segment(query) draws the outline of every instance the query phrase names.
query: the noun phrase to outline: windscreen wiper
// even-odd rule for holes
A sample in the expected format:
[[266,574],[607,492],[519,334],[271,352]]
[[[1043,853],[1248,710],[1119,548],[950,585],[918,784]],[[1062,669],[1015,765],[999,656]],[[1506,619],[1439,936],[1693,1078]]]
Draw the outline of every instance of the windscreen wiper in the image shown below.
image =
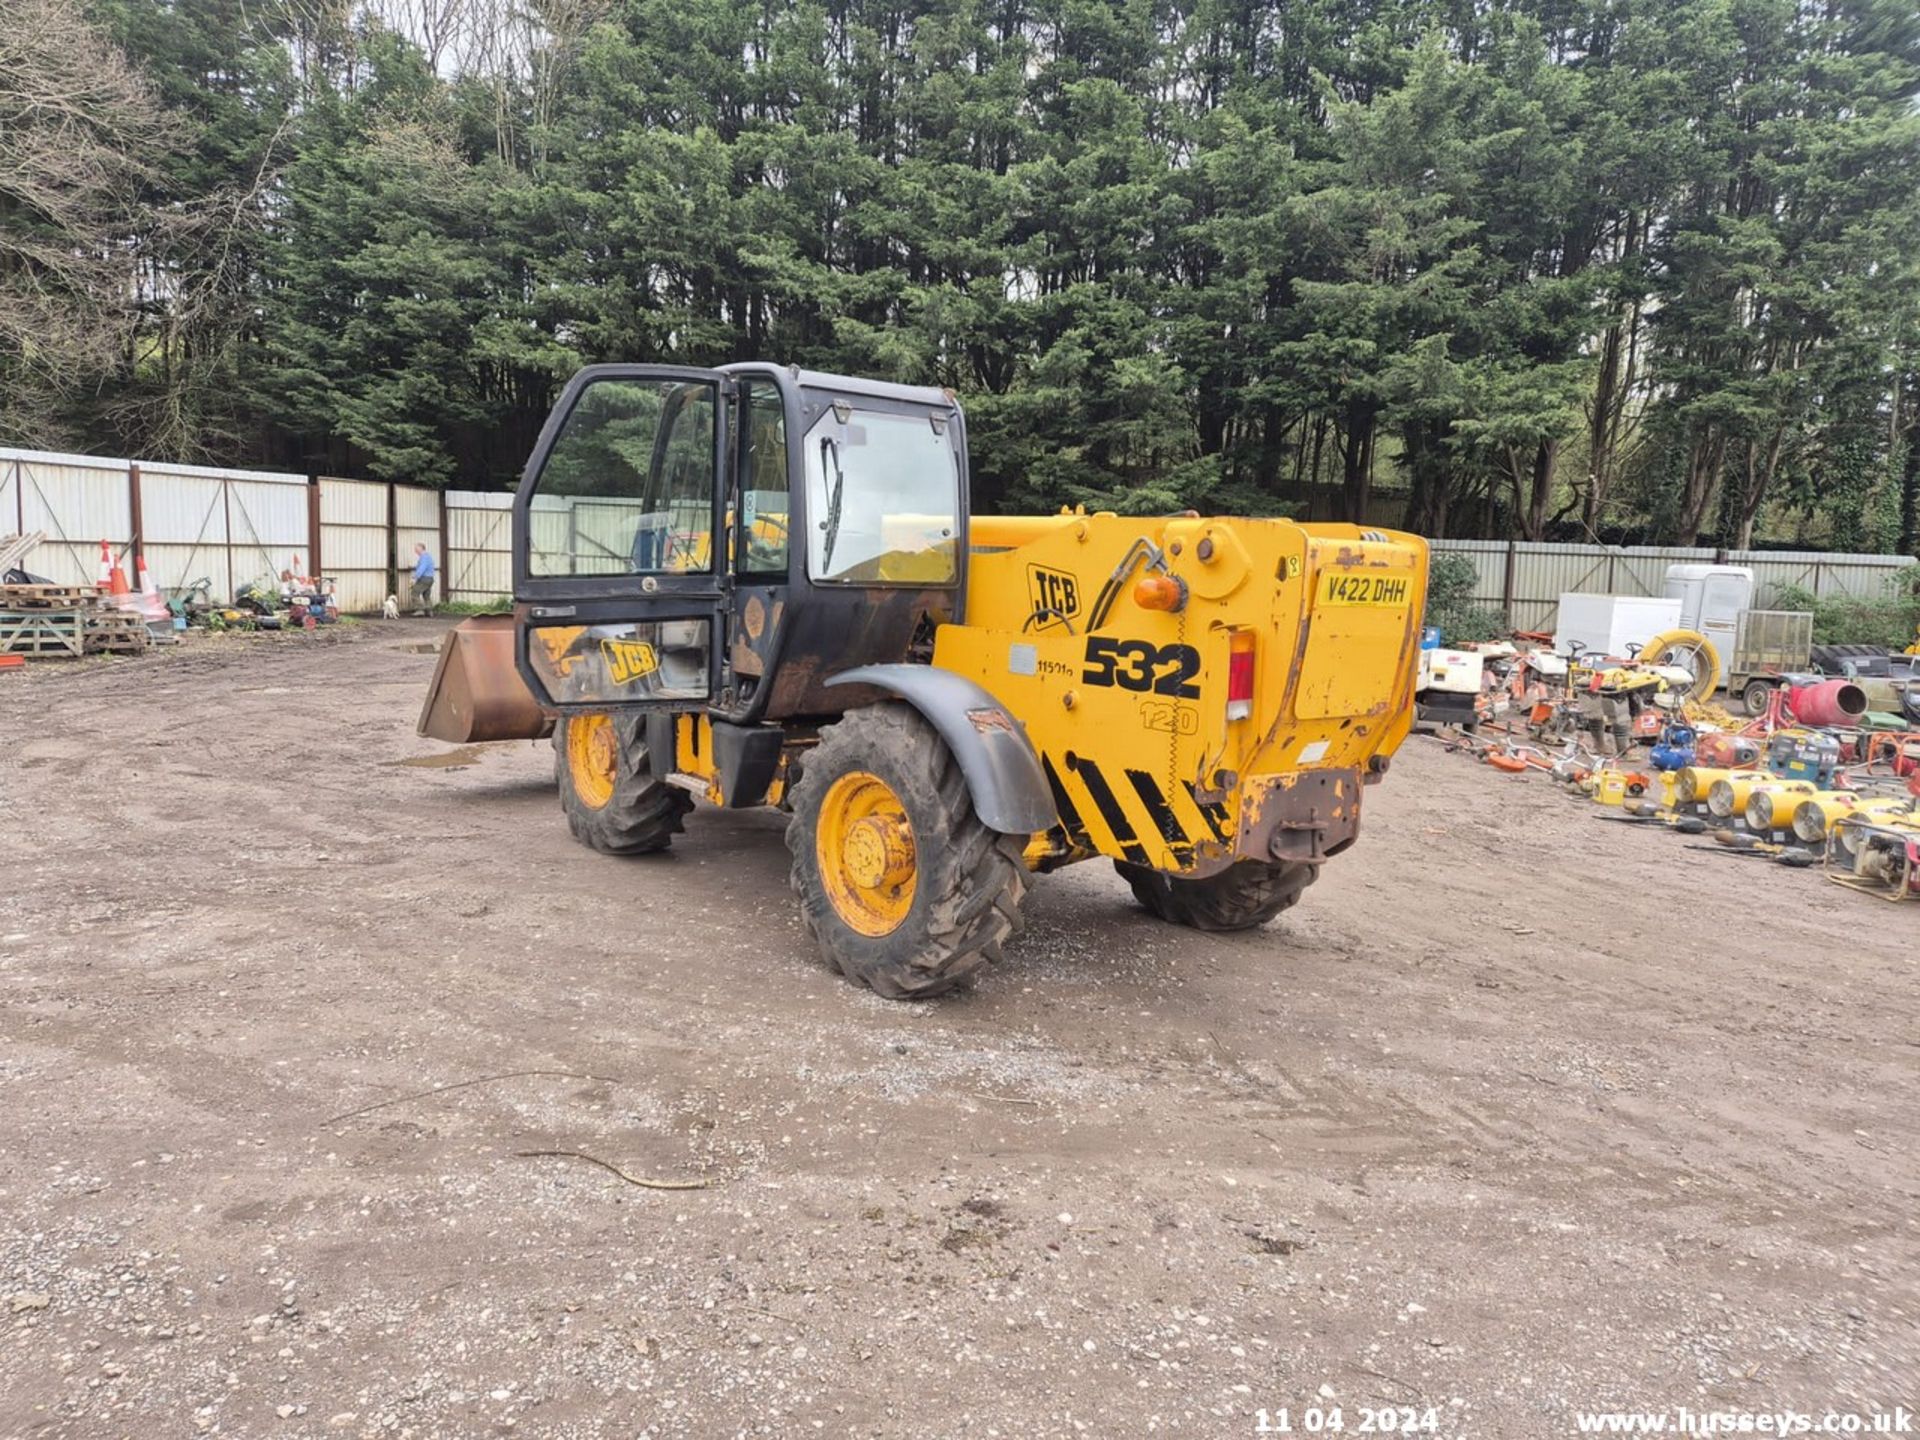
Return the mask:
[[844,485],[844,473],[839,462],[837,442],[830,436],[823,436],[820,442],[824,465],[831,462],[833,477],[826,518],[821,567],[823,575],[828,571],[840,526]]

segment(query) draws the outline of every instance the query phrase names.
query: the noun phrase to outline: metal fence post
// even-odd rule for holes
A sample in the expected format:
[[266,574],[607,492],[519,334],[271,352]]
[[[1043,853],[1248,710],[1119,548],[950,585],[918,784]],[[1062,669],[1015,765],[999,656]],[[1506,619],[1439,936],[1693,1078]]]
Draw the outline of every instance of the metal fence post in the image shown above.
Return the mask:
[[1514,612],[1517,566],[1517,544],[1514,538],[1509,537],[1506,549],[1503,579],[1502,604],[1505,627],[1510,630],[1514,627]]
[[[129,461],[128,466],[128,491],[130,522],[130,546],[136,558],[145,555],[142,493],[140,468],[137,461]],[[136,577],[135,584],[139,583]]]
[[324,573],[322,538],[323,522],[321,483],[318,475],[309,475],[308,480],[307,513],[309,572],[317,583]]
[[233,537],[231,522],[231,481],[223,476],[219,481],[223,520],[222,553],[225,564],[229,601],[237,597],[238,583],[234,568]]

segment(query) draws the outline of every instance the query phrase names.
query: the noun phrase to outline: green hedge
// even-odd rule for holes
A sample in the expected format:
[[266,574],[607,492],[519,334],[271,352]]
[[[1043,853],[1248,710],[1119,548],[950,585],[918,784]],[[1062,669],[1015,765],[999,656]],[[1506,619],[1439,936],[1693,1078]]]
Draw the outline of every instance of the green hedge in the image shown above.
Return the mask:
[[1901,578],[1889,583],[1890,595],[1880,599],[1819,598],[1801,587],[1785,587],[1777,593],[1771,608],[1813,613],[1813,643],[1873,645],[1893,651],[1903,651],[1915,638],[1920,621],[1920,595],[1912,588],[1916,582]]
[[1440,628],[1444,644],[1456,645],[1500,639],[1508,633],[1502,610],[1475,603],[1472,597],[1477,584],[1477,571],[1470,560],[1457,554],[1431,556],[1428,593],[1424,624]]

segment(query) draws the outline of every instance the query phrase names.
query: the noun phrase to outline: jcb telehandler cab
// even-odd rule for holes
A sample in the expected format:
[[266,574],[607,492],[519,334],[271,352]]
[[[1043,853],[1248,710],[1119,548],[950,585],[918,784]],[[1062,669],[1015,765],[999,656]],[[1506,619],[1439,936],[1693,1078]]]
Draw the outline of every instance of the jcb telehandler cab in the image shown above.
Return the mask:
[[663,851],[698,797],[724,807],[775,805],[788,812],[793,887],[821,951],[845,974],[892,998],[933,995],[971,979],[1018,929],[1030,874],[1105,855],[1155,916],[1208,931],[1254,927],[1278,915],[1357,834],[1363,785],[1379,778],[1409,728],[1427,548],[1411,535],[1281,520],[1070,513],[1016,518],[970,515],[964,415],[948,392],[756,364],[711,369],[598,365],[571,380],[540,436],[513,504],[513,615],[467,621],[447,640],[419,729],[454,742],[553,735],[559,794],[575,836],[602,852]]

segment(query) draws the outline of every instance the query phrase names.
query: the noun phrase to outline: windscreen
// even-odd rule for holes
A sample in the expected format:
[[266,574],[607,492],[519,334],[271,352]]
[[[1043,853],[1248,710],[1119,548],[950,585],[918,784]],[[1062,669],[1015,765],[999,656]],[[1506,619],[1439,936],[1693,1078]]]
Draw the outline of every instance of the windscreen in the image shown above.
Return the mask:
[[804,444],[809,504],[809,574],[816,581],[874,585],[951,583],[957,576],[959,461],[946,415],[884,412],[837,404],[826,411],[809,431]]

